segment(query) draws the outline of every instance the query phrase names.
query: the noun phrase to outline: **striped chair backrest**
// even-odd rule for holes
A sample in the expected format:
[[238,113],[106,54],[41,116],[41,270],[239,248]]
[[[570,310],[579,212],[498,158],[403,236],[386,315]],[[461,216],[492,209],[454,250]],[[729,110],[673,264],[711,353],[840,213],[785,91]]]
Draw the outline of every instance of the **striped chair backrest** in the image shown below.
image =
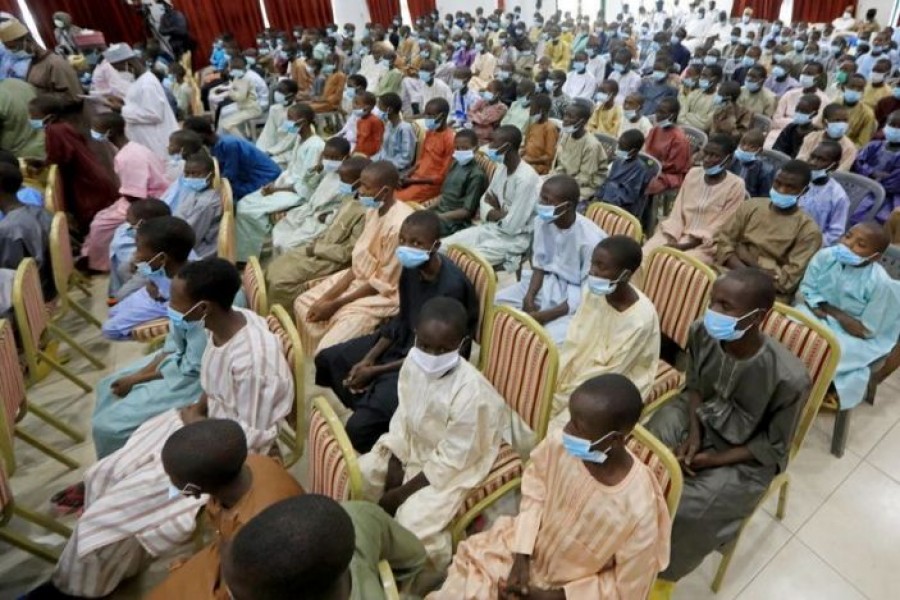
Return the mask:
[[497,282],[497,277],[496,273],[486,260],[473,250],[457,245],[451,245],[447,250],[447,255],[465,274],[474,287],[479,299],[479,321],[474,340],[481,345],[486,337],[490,310],[493,306]]
[[60,293],[66,293],[72,275],[75,269],[70,235],[69,233],[67,215],[63,212],[58,212],[53,216],[50,234],[50,245],[51,261],[55,286]]
[[222,207],[223,214],[228,213],[234,214],[234,199],[232,186],[227,178],[221,179],[221,184],[218,188],[220,196],[220,200]]
[[63,194],[62,179],[58,170],[58,166],[54,164],[48,167],[46,173],[46,185],[44,189],[44,205],[47,210],[52,213],[65,213],[65,199]]
[[272,307],[272,311],[266,318],[268,328],[280,341],[283,353],[293,375],[295,390],[295,402],[291,412],[287,418],[289,424],[296,429],[302,427],[302,419],[304,415],[305,387],[305,359],[299,335],[290,316],[281,305]]
[[5,319],[0,319],[0,398],[9,435],[13,435],[17,418],[26,400],[26,387],[25,380],[18,357],[14,334],[11,323]]
[[236,227],[234,213],[224,212],[220,223],[217,244],[217,251],[218,257],[227,260],[232,263],[236,263]]
[[40,346],[40,341],[48,325],[50,318],[43,295],[37,265],[34,259],[29,258],[22,261],[17,270],[14,286],[13,299],[17,322],[19,326],[20,335],[30,334],[28,339],[36,353]]
[[763,323],[762,330],[783,345],[802,361],[807,368],[812,385],[806,404],[801,411],[791,448],[790,456],[793,457],[799,449],[819,410],[821,404],[834,377],[840,354],[840,345],[833,333],[794,308],[776,302]]
[[558,350],[543,328],[528,315],[506,306],[497,306],[492,309],[492,320],[486,358],[483,362],[483,373],[507,403],[524,421],[535,434],[537,442],[542,440],[546,433],[559,366]]
[[674,517],[681,495],[683,483],[683,475],[678,462],[670,450],[641,425],[637,425],[633,431],[627,442],[627,447],[635,457],[646,465],[655,477],[665,495],[670,516]]
[[512,446],[502,441],[499,451],[490,472],[485,480],[468,494],[457,512],[456,517],[461,517],[474,508],[479,503],[506,484],[522,476],[523,468],[521,457]]
[[497,164],[492,161],[482,154],[477,152],[475,156],[475,161],[483,168],[486,174],[488,183],[489,184],[493,177],[497,168]]
[[608,235],[624,235],[635,239],[638,243],[642,243],[643,233],[642,228],[638,219],[621,208],[610,204],[599,202],[593,202],[587,208],[585,216],[596,224]]
[[699,261],[677,250],[666,247],[654,250],[646,261],[643,291],[654,304],[660,319],[661,333],[673,341],[681,348],[685,348],[690,325],[701,316],[706,308],[716,276],[710,268]]
[[337,416],[323,397],[316,397],[313,402],[310,420],[308,449],[309,455],[309,469],[310,493],[322,494],[338,501],[361,498],[362,482],[355,453]]
[[248,260],[242,275],[242,286],[249,308],[260,316],[266,316],[268,312],[268,304],[267,291],[265,287],[265,281],[262,268],[257,257],[251,256]]

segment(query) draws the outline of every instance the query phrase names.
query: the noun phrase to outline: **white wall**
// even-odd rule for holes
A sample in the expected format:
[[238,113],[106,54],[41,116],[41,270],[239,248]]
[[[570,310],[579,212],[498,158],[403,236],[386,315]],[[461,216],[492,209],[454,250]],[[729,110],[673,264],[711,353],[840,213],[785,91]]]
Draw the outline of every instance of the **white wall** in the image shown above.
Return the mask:
[[332,0],[332,4],[333,12],[336,24],[341,25],[348,23],[352,23],[356,26],[358,34],[361,34],[363,28],[370,19],[368,8],[365,2],[362,0],[349,1],[345,0]]
[[859,0],[855,17],[858,19],[864,19],[866,11],[872,8],[877,9],[876,20],[883,26],[891,25],[890,19],[895,3],[893,0]]

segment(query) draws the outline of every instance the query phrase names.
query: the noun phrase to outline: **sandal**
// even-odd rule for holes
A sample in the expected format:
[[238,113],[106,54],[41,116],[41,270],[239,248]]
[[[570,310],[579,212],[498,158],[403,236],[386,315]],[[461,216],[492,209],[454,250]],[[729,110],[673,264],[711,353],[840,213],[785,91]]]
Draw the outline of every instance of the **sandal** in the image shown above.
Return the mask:
[[51,497],[50,502],[58,516],[63,516],[81,512],[83,510],[85,501],[85,485],[82,481],[62,490]]

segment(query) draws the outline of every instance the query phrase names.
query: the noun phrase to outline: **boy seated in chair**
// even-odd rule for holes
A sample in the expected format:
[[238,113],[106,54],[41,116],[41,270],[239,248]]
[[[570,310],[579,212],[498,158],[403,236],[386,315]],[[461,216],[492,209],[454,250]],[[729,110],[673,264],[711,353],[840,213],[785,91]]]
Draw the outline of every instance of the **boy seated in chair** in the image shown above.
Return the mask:
[[635,599],[646,598],[654,577],[669,563],[669,535],[671,522],[664,496],[653,472],[626,448],[626,439],[639,420],[643,404],[638,390],[624,375],[606,374],[587,380],[571,396],[571,418],[561,432],[552,433],[533,451],[522,481],[522,499],[518,516],[499,518],[490,529],[461,542],[442,588],[428,596],[428,600],[478,600],[498,598],[588,599],[607,598]]
[[752,513],[774,477],[786,468],[797,419],[811,387],[806,367],[793,353],[761,331],[761,325],[775,302],[776,290],[772,276],[756,268],[738,268],[718,278],[713,287],[709,307],[703,319],[691,325],[687,348],[690,359],[683,393],[651,415],[647,428],[674,452],[686,475],[680,503],[673,523],[671,561],[655,586],[661,598],[667,598],[676,582],[696,568],[708,554],[734,540],[744,519]]
[[468,494],[487,477],[498,455],[502,438],[501,433],[506,407],[503,400],[475,366],[462,359],[460,352],[470,335],[469,315],[458,300],[438,297],[430,300],[422,307],[415,329],[415,343],[400,370],[398,384],[398,404],[387,432],[379,438],[370,452],[360,457],[365,496],[379,504],[422,541],[435,568],[442,569],[451,561],[451,537],[446,530]]

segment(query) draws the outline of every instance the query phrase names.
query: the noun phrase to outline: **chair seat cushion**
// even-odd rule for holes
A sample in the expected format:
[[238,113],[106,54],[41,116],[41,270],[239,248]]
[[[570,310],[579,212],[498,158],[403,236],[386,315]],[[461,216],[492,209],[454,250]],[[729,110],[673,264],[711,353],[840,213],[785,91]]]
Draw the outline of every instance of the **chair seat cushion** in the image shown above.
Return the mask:
[[677,389],[684,385],[685,379],[685,375],[663,360],[660,360],[652,391],[644,403],[649,404],[657,400],[670,391]]

